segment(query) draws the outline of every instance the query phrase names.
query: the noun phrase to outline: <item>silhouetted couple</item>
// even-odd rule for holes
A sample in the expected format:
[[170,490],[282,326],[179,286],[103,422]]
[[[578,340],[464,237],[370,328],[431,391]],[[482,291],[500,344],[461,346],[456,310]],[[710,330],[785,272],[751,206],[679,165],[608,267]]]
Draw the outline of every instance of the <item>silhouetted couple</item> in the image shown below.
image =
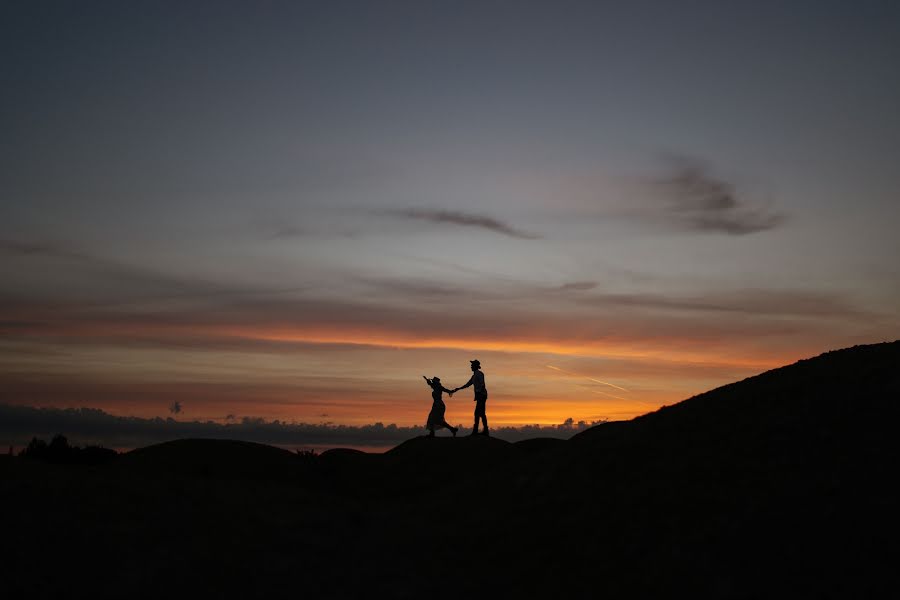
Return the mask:
[[474,415],[474,423],[472,435],[478,434],[479,420],[483,423],[483,435],[490,435],[486,415],[486,408],[487,392],[484,379],[484,373],[480,370],[481,366],[478,360],[470,361],[473,374],[467,383],[452,390],[443,387],[439,378],[435,377],[429,380],[427,377],[423,377],[432,389],[433,405],[426,426],[429,431],[429,437],[434,437],[436,429],[445,428],[450,429],[455,438],[458,429],[448,424],[444,418],[446,407],[442,399],[442,393],[446,392],[450,395],[460,390],[474,385],[474,400],[476,404]]

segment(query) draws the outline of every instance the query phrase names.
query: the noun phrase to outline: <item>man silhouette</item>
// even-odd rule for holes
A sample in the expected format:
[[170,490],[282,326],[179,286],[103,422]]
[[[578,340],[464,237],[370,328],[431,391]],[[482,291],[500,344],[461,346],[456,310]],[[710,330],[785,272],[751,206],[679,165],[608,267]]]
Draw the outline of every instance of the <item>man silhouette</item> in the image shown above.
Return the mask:
[[474,415],[474,423],[472,435],[477,435],[479,426],[479,417],[483,423],[483,435],[489,436],[488,422],[486,416],[486,402],[488,395],[485,385],[484,374],[480,369],[481,368],[480,361],[476,359],[470,361],[473,374],[469,381],[465,384],[453,390],[454,392],[474,385],[474,400],[476,404]]

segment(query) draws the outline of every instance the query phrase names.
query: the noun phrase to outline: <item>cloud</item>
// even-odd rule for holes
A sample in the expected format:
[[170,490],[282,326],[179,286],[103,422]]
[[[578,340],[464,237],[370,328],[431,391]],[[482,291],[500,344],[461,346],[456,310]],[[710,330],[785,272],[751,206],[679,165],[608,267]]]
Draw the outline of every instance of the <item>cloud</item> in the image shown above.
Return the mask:
[[13,240],[0,239],[0,255],[14,256],[43,257],[91,262],[98,262],[96,259],[87,255],[56,244],[28,242],[21,242]]
[[277,228],[271,235],[271,239],[286,239],[302,237],[308,234],[307,230],[291,225],[287,225]]
[[738,194],[734,185],[711,175],[704,164],[691,158],[676,156],[669,159],[673,166],[671,175],[654,182],[662,192],[666,204],[665,217],[671,224],[686,230],[705,233],[721,233],[735,236],[752,234],[776,228],[786,222],[786,215],[764,205],[752,205]]
[[[216,293],[221,291],[217,286],[192,278],[174,276],[169,273],[92,254],[64,244],[41,242],[22,242],[0,238],[0,256],[22,261],[50,261],[55,269],[62,273],[76,273],[83,278],[76,297],[80,297],[86,289],[91,291],[91,295],[101,301],[120,302],[123,295],[129,295],[144,300],[149,298]],[[38,268],[47,269],[43,263],[39,267],[26,263],[25,271]],[[74,304],[78,302],[70,298],[68,304]],[[57,292],[54,296],[54,302],[60,296]]]
[[645,293],[633,294],[600,294],[581,296],[578,301],[588,304],[653,309],[691,313],[735,313],[749,316],[768,317],[849,318],[868,319],[875,316],[854,306],[843,297],[831,293],[778,290],[745,289],[732,292],[713,292],[689,296],[669,295]]
[[519,239],[540,239],[540,235],[519,230],[494,218],[483,215],[453,211],[426,209],[414,209],[389,210],[389,214],[408,218],[442,224],[447,224],[485,229],[500,234]]
[[557,287],[558,291],[588,291],[597,287],[598,283],[591,281],[577,281],[575,282],[569,282],[562,285],[558,288]]
[[[282,446],[327,448],[344,446],[389,448],[411,438],[425,434],[424,427],[408,427],[378,422],[364,425],[347,425],[298,423],[244,416],[238,421],[226,418],[224,423],[209,421],[178,421],[171,419],[114,416],[100,409],[86,408],[40,408],[28,406],[0,404],[0,441],[5,445],[24,446],[33,436],[48,437],[62,432],[75,444],[88,443],[120,448],[133,448],[181,438],[210,438],[243,440]],[[606,419],[590,422],[568,420],[558,425],[531,425],[520,427],[494,426],[491,435],[511,442],[537,437],[567,438]]]
[[462,290],[450,285],[423,280],[394,278],[364,278],[360,278],[360,282],[376,293],[399,297],[409,297],[418,300],[440,297],[445,297],[450,294],[458,295],[468,290]]
[[[43,298],[36,294],[17,290],[0,293],[0,312],[12,313],[17,308],[52,311],[59,310],[64,305],[71,310],[125,310],[132,304],[142,305],[156,301],[213,301],[218,298],[237,298],[249,296],[276,296],[302,292],[309,288],[304,286],[275,289],[262,289],[232,284],[227,285],[172,273],[90,254],[62,244],[22,242],[0,239],[0,257],[6,256],[15,260],[28,261],[45,259],[54,262],[53,268],[67,274],[76,273],[80,282],[66,298],[62,285],[54,285],[51,295],[44,291]],[[0,328],[10,328],[22,325],[14,321],[4,319],[0,324]],[[39,268],[26,263],[23,272]]]
[[105,344],[126,347],[160,347],[275,352],[286,352],[305,343],[328,344],[354,344],[395,347],[457,347],[558,349],[596,344],[607,348],[618,342],[683,345],[717,339],[777,336],[819,335],[845,327],[877,326],[882,317],[854,304],[850,298],[838,294],[792,290],[749,289],[678,294],[600,292],[589,282],[570,282],[556,288],[522,285],[485,292],[454,291],[422,280],[386,280],[383,285],[377,280],[365,282],[364,293],[343,299],[277,295],[219,296],[157,308],[98,308],[88,311],[56,305],[43,306],[0,300],[0,310],[8,323],[2,330],[9,340],[44,340],[58,345]]

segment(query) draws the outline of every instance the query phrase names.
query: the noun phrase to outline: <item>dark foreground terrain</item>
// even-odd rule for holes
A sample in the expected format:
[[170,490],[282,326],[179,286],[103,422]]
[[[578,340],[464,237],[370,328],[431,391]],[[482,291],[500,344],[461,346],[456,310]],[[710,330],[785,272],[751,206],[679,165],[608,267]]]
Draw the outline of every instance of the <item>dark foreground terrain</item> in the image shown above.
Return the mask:
[[896,591],[895,531],[891,525],[897,513],[897,404],[900,399],[900,342],[835,351],[708,392],[632,421],[600,425],[567,441],[536,439],[514,444],[487,438],[415,438],[380,456],[341,449],[310,457],[260,445],[235,441],[183,440],[135,450],[103,465],[58,464],[5,456],[0,463],[0,565],[0,594],[5,598],[66,597],[158,598],[186,594],[208,597],[348,598],[467,597],[568,597],[886,598]]

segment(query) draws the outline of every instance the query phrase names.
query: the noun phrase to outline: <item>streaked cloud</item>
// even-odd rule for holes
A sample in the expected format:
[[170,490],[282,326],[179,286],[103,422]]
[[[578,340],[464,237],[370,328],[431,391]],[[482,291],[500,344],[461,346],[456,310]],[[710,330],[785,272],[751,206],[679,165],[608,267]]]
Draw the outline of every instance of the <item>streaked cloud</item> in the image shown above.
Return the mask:
[[593,344],[609,349],[618,344],[663,344],[669,339],[683,347],[727,336],[784,336],[821,331],[825,322],[875,326],[880,317],[836,293],[753,289],[686,294],[597,292],[589,282],[565,284],[560,288],[576,290],[575,294],[548,293],[548,288],[524,284],[470,294],[430,280],[363,280],[365,296],[336,299],[305,294],[211,294],[160,307],[74,307],[67,309],[58,305],[0,300],[4,315],[4,334],[17,337],[62,336],[73,342],[79,339],[122,343],[128,345],[152,343],[225,348],[239,344],[320,343],[427,347],[542,348],[551,351],[571,353]]
[[[4,257],[9,261],[21,261],[22,266],[17,269],[23,272],[38,269],[79,277],[78,285],[74,287],[70,281],[51,288],[52,292],[13,288],[0,295],[0,308],[15,312],[16,307],[25,307],[35,311],[60,309],[61,305],[74,312],[86,310],[127,310],[131,304],[145,304],[160,300],[183,300],[214,301],[218,298],[238,298],[248,296],[274,297],[302,292],[307,286],[259,289],[242,284],[224,283],[174,273],[118,259],[112,259],[86,252],[70,245],[45,242],[21,242],[13,240],[0,239],[0,258]],[[0,321],[0,327],[13,327],[17,324],[12,320]],[[62,297],[61,291],[67,292],[69,297]],[[67,285],[67,289],[61,290],[63,285]]]
[[43,242],[23,242],[15,240],[4,239],[0,239],[0,255],[4,255],[8,257],[45,257],[70,260],[72,259],[89,262],[102,262],[95,258],[62,245]]
[[[39,269],[63,275],[80,277],[80,285],[76,286],[69,284],[68,289],[62,290],[68,297],[61,299],[62,294],[57,293],[47,299],[54,303],[63,302],[71,306],[86,303],[120,302],[128,296],[144,301],[150,298],[190,295],[202,295],[221,293],[221,287],[200,279],[177,275],[170,272],[90,253],[70,244],[45,242],[26,242],[4,239],[0,241],[0,257],[5,257],[9,261],[21,261],[23,265],[14,271]],[[28,290],[16,290],[16,296],[28,296]],[[65,279],[59,276],[58,281]],[[55,280],[47,279],[51,283]]]
[[704,233],[719,233],[738,236],[756,233],[776,228],[786,222],[786,215],[765,204],[754,203],[740,195],[734,184],[714,176],[703,162],[682,156],[674,156],[670,158],[672,173],[653,182],[661,192],[665,207],[665,216],[672,225],[686,230]]
[[284,225],[276,228],[271,234],[271,239],[288,239],[302,237],[309,234],[308,230],[292,225]]
[[594,289],[598,286],[598,282],[588,281],[578,281],[574,282],[569,282],[561,285],[558,289],[560,291],[586,291]]
[[596,305],[617,306],[694,313],[738,313],[763,317],[767,316],[813,317],[871,318],[875,316],[856,306],[848,299],[838,294],[823,292],[810,292],[791,290],[746,289],[729,292],[715,291],[693,295],[646,293],[624,294],[613,293],[579,296],[578,301]]
[[466,227],[471,227],[483,229],[518,239],[534,240],[543,237],[537,234],[521,230],[490,216],[479,214],[444,210],[411,208],[409,209],[400,209],[389,211],[389,214],[410,219],[426,221],[439,224],[445,224]]

